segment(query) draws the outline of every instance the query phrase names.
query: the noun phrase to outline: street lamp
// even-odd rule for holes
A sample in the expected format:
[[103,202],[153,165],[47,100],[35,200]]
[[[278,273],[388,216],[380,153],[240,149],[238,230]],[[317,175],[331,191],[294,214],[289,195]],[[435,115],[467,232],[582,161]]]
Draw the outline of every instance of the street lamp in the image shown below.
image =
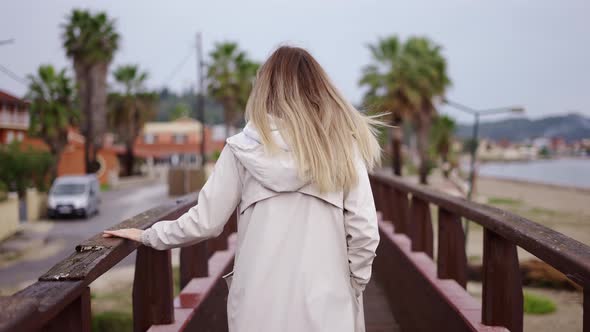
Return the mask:
[[[476,156],[478,145],[478,136],[480,116],[492,115],[506,113],[524,113],[524,107],[505,107],[482,110],[477,110],[445,98],[442,102],[462,112],[470,114],[474,116],[474,122],[472,136],[471,140],[470,155],[469,184],[467,196],[468,201],[472,199],[472,197],[475,179],[475,170]],[[469,229],[468,221],[466,219],[465,224],[465,245],[467,245],[467,237]]]

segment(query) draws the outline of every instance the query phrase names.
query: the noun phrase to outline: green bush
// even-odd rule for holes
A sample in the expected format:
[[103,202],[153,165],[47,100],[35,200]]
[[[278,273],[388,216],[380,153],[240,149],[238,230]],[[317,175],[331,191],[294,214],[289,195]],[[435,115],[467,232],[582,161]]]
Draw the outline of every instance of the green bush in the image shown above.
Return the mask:
[[133,331],[133,321],[132,314],[128,312],[110,311],[105,311],[93,315],[92,320],[92,332],[118,332]]
[[524,292],[524,312],[528,314],[538,314],[536,315],[552,313],[556,310],[556,306],[553,301],[547,298],[541,296],[528,293]]
[[49,184],[49,171],[56,161],[54,157],[49,153],[44,151],[35,150],[30,147],[26,148],[22,146],[19,142],[14,142],[8,145],[0,146],[0,182],[5,183],[9,191],[14,191],[18,192],[20,196],[24,195],[26,188],[34,186],[41,191],[46,191]]

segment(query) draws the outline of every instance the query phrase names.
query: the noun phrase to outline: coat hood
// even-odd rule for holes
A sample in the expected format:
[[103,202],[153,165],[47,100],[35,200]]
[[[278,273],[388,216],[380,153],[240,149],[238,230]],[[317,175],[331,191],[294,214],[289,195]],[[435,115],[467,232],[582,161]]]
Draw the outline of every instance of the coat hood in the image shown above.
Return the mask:
[[307,182],[301,179],[298,174],[297,165],[291,150],[284,140],[276,126],[271,121],[271,134],[274,141],[279,148],[278,152],[271,155],[265,151],[260,135],[258,131],[251,122],[248,122],[242,132],[233,136],[228,138],[227,142],[234,155],[253,177],[265,187],[276,192],[283,192],[296,191],[305,186]]

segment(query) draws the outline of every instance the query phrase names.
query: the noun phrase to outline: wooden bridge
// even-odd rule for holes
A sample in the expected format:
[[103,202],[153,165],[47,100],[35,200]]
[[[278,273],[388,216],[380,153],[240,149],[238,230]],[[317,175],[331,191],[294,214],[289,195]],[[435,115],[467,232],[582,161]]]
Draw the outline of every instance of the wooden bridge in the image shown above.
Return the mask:
[[[390,176],[372,175],[371,181],[377,207],[381,214],[380,227],[381,241],[374,266],[374,277],[364,295],[367,331],[523,331],[523,292],[516,247],[521,247],[563,273],[584,289],[583,332],[590,332],[590,247],[533,222],[498,209],[449,196]],[[134,331],[227,331],[226,303],[227,289],[222,276],[232,270],[235,246],[236,219],[234,215],[219,238],[181,249],[180,260],[181,293],[173,298],[173,278],[170,251],[157,251],[130,241],[102,238],[100,233],[78,245],[71,256],[53,267],[34,284],[10,296],[0,298],[0,331],[91,331],[91,300],[89,284],[137,249],[133,290]],[[465,291],[468,271],[461,217],[476,222],[484,228],[482,283],[483,291],[481,303]],[[196,196],[188,196],[166,205],[156,207],[119,224],[115,228],[146,228],[159,220],[177,218],[196,203]],[[438,220],[436,260],[435,254],[431,206],[437,208]]]

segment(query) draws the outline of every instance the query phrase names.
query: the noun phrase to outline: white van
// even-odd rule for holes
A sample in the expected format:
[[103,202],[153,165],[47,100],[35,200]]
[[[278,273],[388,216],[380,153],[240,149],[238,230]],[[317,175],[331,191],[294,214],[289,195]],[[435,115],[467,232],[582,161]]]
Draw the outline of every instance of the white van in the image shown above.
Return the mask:
[[49,192],[48,199],[48,207],[47,214],[49,218],[56,217],[62,215],[73,215],[86,218],[87,216],[98,213],[100,201],[100,189],[98,180],[95,175],[82,175],[80,176],[62,176],[57,178],[54,182]]

